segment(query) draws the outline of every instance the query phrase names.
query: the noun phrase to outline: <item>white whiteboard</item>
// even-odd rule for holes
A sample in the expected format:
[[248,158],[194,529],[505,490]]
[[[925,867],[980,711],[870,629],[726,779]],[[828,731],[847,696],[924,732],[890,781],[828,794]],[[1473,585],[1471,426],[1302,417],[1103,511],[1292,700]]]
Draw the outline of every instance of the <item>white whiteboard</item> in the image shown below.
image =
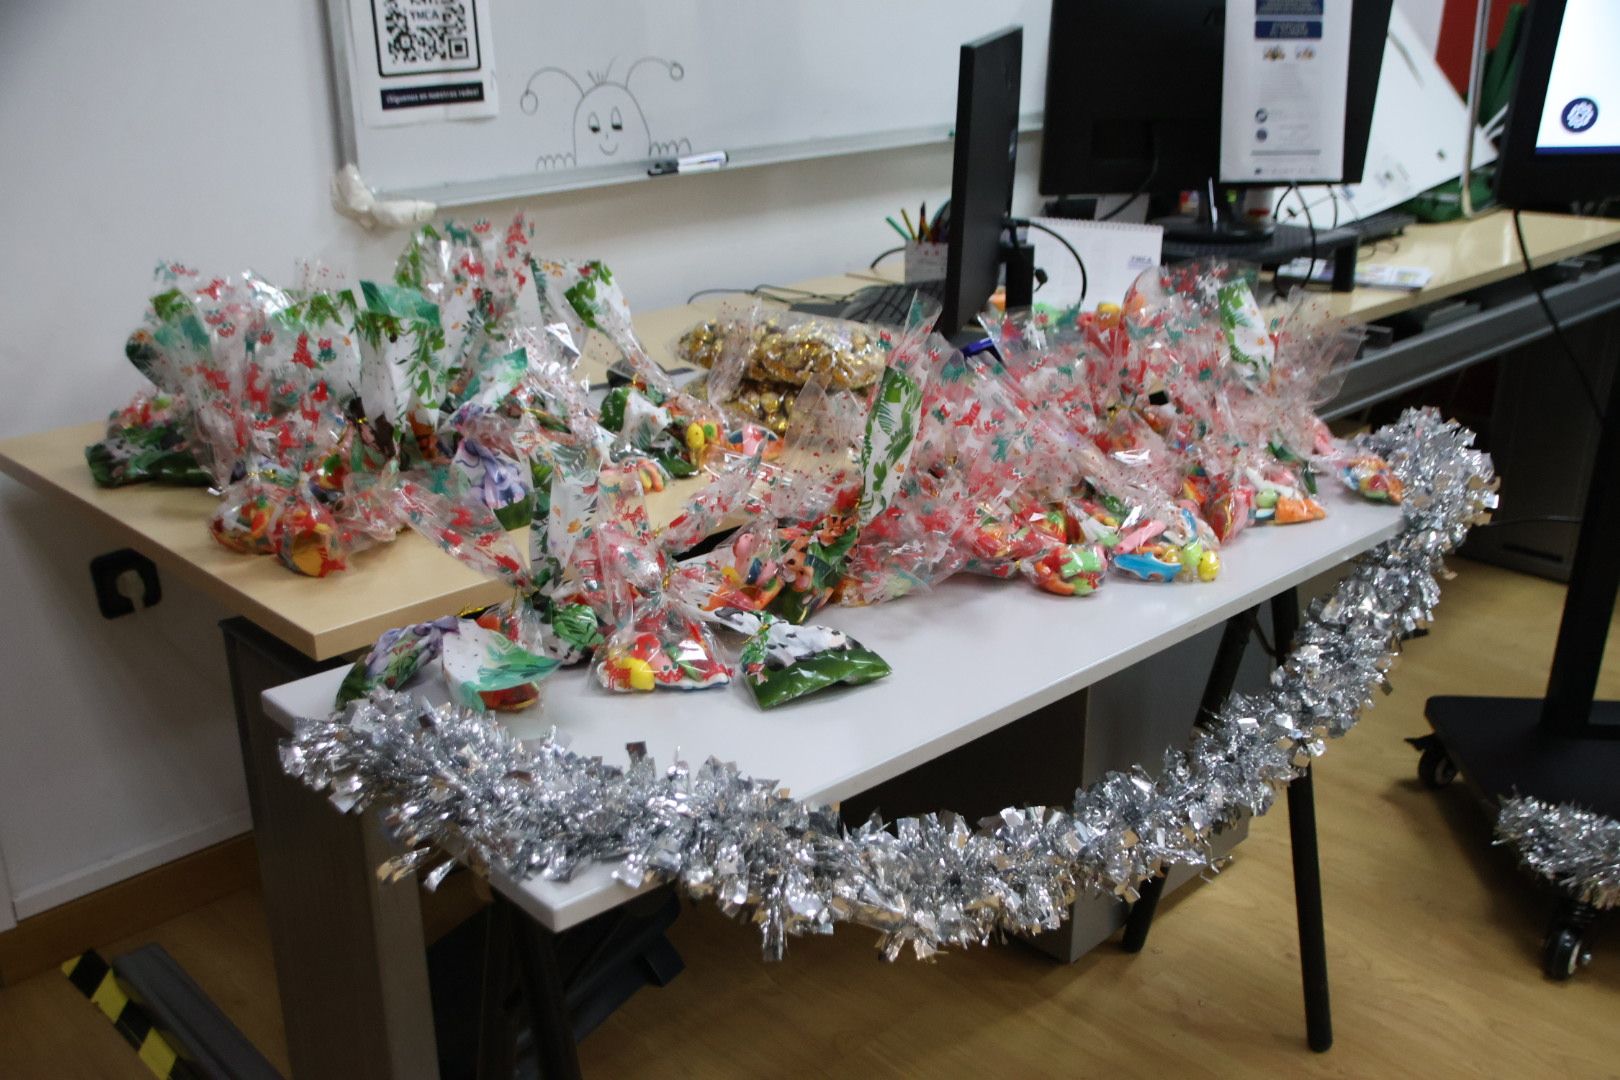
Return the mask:
[[[366,117],[365,66],[386,55],[387,41],[361,40],[352,28],[397,8],[472,6],[473,0],[327,0],[343,152],[379,196],[456,204],[646,178],[650,160],[683,154],[727,150],[733,167],[923,143],[948,138],[954,123],[960,44],[1012,24],[1024,27],[1021,125],[1038,128],[1044,102],[1050,0],[488,0],[486,17],[497,113],[488,119],[442,120],[402,126],[371,126]],[[351,20],[351,3],[367,8]]]

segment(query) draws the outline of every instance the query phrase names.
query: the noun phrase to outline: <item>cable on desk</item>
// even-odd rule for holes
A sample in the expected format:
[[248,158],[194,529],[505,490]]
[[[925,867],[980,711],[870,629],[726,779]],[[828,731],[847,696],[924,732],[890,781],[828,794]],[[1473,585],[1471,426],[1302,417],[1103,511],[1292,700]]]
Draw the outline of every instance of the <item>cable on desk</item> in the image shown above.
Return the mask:
[[1054,238],[1067,249],[1076,262],[1081,274],[1081,291],[1078,303],[1084,302],[1089,289],[1089,281],[1086,266],[1083,259],[1078,252],[1066,238],[1054,230],[1037,222],[1025,219],[1016,219],[1014,225],[1021,224],[1048,234]]
[[1564,334],[1562,326],[1534,275],[1534,269],[1528,252],[1519,209],[1515,208],[1513,212],[1513,220],[1525,275],[1535,294],[1545,317],[1560,347],[1582,388],[1594,416],[1600,425],[1604,422],[1604,411],[1586,372]]
[[1137,188],[1120,203],[1106,214],[1098,217],[1094,220],[1105,222],[1113,219],[1147,193],[1156,176],[1160,164],[1159,139],[1158,128],[1150,124],[1149,134],[1152,145],[1152,156],[1148,172]]
[[789,287],[764,283],[749,287],[718,287],[698,290],[689,296],[686,303],[691,304],[700,296],[719,294],[743,294],[788,303],[782,297],[774,294],[789,294],[800,297],[831,302],[835,302],[847,299],[849,294],[834,295]]
[[[1312,283],[1317,257],[1318,244],[1317,233],[1309,206],[1297,182],[1289,184],[1277,201],[1272,213],[1273,220],[1279,217],[1283,206],[1291,193],[1294,197],[1299,209],[1304,215],[1309,232],[1310,244],[1310,262],[1300,287],[1307,287]],[[1296,215],[1290,212],[1291,219]]]
[[879,262],[890,255],[905,251],[905,245],[900,245],[885,250],[877,255],[869,264],[869,269],[875,270]]
[[1107,213],[1095,219],[1100,222],[1108,221],[1113,219],[1145,194],[1146,181],[1142,187],[1130,194],[1126,198]]
[[1310,239],[1310,262],[1306,277],[1307,285],[1314,275],[1318,252],[1318,243],[1317,232],[1311,212],[1310,207],[1299,190],[1297,184],[1291,185],[1295,192],[1296,197],[1305,216]]

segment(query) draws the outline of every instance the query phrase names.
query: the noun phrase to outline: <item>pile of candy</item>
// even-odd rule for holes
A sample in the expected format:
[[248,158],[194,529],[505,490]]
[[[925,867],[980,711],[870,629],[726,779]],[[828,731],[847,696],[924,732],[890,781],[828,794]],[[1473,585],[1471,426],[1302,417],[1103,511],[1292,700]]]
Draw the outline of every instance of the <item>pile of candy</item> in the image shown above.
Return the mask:
[[675,355],[691,364],[711,370],[688,385],[688,389],[780,435],[785,435],[798,393],[808,382],[817,381],[829,392],[858,392],[877,382],[886,360],[872,329],[862,324],[795,314],[756,302],[742,313],[700,323],[687,331],[675,344]]
[[[554,667],[591,660],[599,683],[612,691],[698,690],[741,680],[765,708],[833,684],[864,682],[888,673],[881,658],[833,629],[802,625],[824,605],[890,601],[961,572],[1027,580],[1049,594],[1089,596],[1114,572],[1149,581],[1213,581],[1222,545],[1250,524],[1317,520],[1317,478],[1330,474],[1368,498],[1398,502],[1401,484],[1379,458],[1343,450],[1312,411],[1358,343],[1354,333],[1293,310],[1264,321],[1244,272],[1221,264],[1147,273],[1122,307],[1058,319],[1015,312],[985,323],[996,351],[958,352],[931,330],[935,313],[918,300],[905,328],[884,329],[763,311],[694,328],[680,346],[711,367],[707,402],[676,386],[636,339],[618,282],[603,265],[539,259],[521,217],[507,227],[422,229],[400,258],[394,282],[347,287],[315,273],[285,292],[250,274],[208,280],[172,263],[128,354],[157,387],[111,421],[108,440],[86,451],[102,483],[155,479],[212,483],[222,496],[209,527],[220,542],[318,577],[342,568],[351,552],[410,527],[512,589],[512,599],[472,619],[450,619],[389,632],[344,683],[344,699],[403,685],[437,658],[458,700],[490,709],[530,706]],[[792,425],[781,438],[735,401],[737,388],[763,375],[793,387]],[[594,402],[577,369],[582,350],[600,340],[627,360],[635,380]],[[690,477],[690,493],[667,524],[652,520],[645,496]],[[530,524],[527,560],[507,530]],[[730,526],[734,531],[700,556],[687,554]]]

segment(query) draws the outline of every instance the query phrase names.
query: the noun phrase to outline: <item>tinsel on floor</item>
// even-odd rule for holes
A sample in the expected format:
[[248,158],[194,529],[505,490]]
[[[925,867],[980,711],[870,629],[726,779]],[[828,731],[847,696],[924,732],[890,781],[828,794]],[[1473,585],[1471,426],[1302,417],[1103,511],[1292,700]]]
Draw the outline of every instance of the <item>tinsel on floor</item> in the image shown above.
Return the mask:
[[660,770],[638,745],[625,769],[572,753],[552,739],[522,745],[488,714],[423,702],[407,694],[380,692],[329,717],[303,721],[283,748],[284,769],[350,812],[376,807],[406,851],[382,869],[397,876],[421,869],[430,887],[454,864],[447,851],[478,868],[565,880],[589,862],[615,862],[615,876],[629,885],[667,880],[759,925],[767,957],[780,958],[789,935],[830,932],[842,922],[876,929],[884,955],[894,959],[910,944],[916,955],[1057,927],[1081,893],[1133,896],[1143,881],[1173,865],[1209,866],[1211,836],[1244,814],[1265,814],[1278,791],[1352,726],[1385,680],[1403,634],[1428,623],[1438,601],[1443,559],[1497,502],[1490,458],[1471,448],[1472,434],[1431,410],[1410,410],[1395,423],[1355,441],[1388,461],[1406,486],[1405,527],[1396,537],[1357,559],[1331,596],[1312,605],[1290,653],[1259,697],[1234,696],[1211,728],[1166,755],[1157,777],[1138,767],[1077,791],[1073,806],[1009,808],[976,826],[948,812],[845,830],[833,809],[804,804],[716,759]]
[[1513,845],[1523,866],[1537,876],[1568,892],[1574,899],[1602,910],[1620,906],[1620,821],[1568,804],[1553,804],[1531,797],[1504,798],[1496,824],[1497,843]]

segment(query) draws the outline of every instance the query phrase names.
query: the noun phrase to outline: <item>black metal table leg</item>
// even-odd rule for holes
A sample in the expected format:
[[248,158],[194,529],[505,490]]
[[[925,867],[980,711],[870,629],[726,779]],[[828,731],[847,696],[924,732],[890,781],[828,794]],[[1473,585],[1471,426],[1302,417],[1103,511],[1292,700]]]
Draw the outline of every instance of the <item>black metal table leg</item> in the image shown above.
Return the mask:
[[1318,856],[1312,773],[1308,766],[1304,775],[1289,785],[1287,795],[1296,905],[1308,1042],[1313,1051],[1323,1052],[1331,1048],[1333,1040],[1325,946],[1325,933]]
[[[515,953],[539,1063],[539,1074],[546,1080],[576,1080],[581,1076],[573,1025],[567,1006],[565,981],[557,953],[555,934],[518,912],[511,912],[517,947]],[[502,906],[510,902],[497,900]]]
[[[1312,1050],[1322,1053],[1330,1048],[1333,1040],[1325,948],[1325,938],[1312,772],[1308,765],[1303,775],[1287,788],[1290,836],[1308,1042]],[[1280,660],[1288,654],[1299,627],[1298,591],[1292,588],[1271,599],[1273,627]]]
[[[1212,721],[1233,691],[1258,609],[1243,612],[1227,620],[1201,701],[1195,723],[1203,727]],[[1160,874],[1144,883],[1127,917],[1121,947],[1127,953],[1137,953],[1144,947],[1157,907],[1165,888],[1165,876]]]
[[1144,946],[1159,902],[1165,889],[1166,877],[1162,873],[1145,882],[1139,892],[1138,898],[1132,905],[1126,921],[1121,944],[1123,951],[1133,954],[1140,952]]
[[485,915],[485,940],[481,978],[477,1059],[475,1073],[477,1080],[509,1080],[515,1069],[515,1036],[509,1011],[513,982],[512,958],[516,949],[512,907],[502,900],[491,904]]

